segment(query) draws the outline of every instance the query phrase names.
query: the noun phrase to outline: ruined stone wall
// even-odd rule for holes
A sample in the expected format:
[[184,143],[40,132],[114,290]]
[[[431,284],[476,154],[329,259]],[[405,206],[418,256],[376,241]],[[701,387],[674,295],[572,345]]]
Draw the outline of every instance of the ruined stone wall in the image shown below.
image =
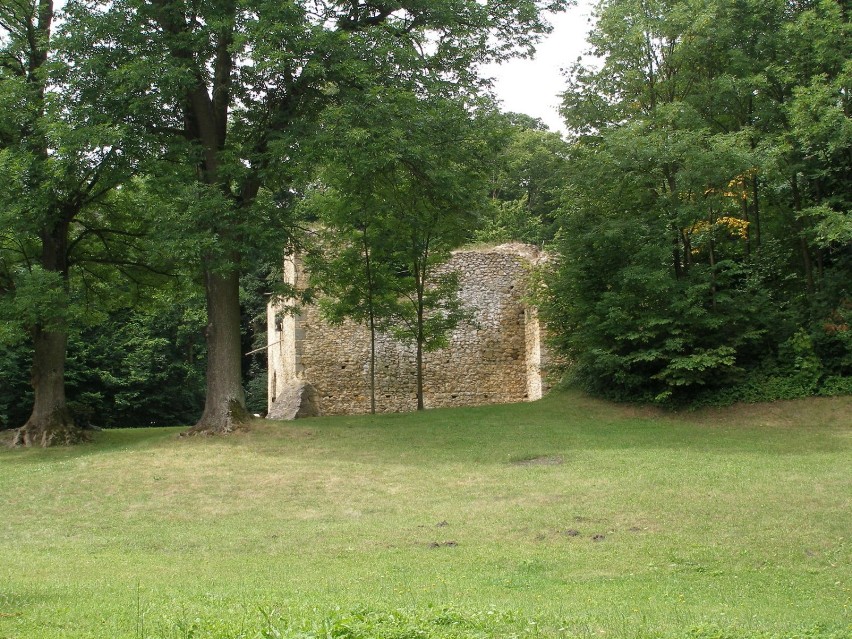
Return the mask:
[[[445,267],[459,272],[459,297],[473,316],[473,321],[459,326],[451,335],[449,347],[424,354],[424,403],[427,408],[527,401],[540,398],[545,389],[542,379],[541,331],[536,310],[525,302],[530,267],[539,257],[534,248],[521,245],[508,245],[487,250],[468,250],[455,252]],[[370,412],[369,369],[369,330],[350,321],[335,327],[326,323],[315,306],[302,307],[296,315],[282,313],[282,306],[272,304],[269,310],[269,389],[270,417],[275,417],[275,402],[289,386],[300,381],[307,381],[317,390],[322,415]],[[377,410],[384,413],[416,410],[415,347],[382,334],[377,339],[376,394]],[[285,266],[285,277],[299,289],[307,284],[307,277],[299,260],[290,259]]]

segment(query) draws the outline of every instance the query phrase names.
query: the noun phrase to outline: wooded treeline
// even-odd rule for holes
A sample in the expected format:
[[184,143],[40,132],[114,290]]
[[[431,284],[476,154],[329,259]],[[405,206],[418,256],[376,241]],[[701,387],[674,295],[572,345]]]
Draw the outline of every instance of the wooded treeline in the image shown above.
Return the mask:
[[552,280],[549,319],[560,348],[573,360],[573,376],[588,389],[614,397],[662,402],[731,399],[766,399],[850,391],[852,295],[852,47],[848,2],[809,2],[732,0],[708,2],[626,0],[604,4],[590,42],[603,64],[589,68],[578,63],[571,71],[562,112],[576,138],[570,152],[571,173],[562,216],[558,274]]
[[525,52],[546,29],[543,11],[564,9],[563,0],[360,2],[133,0],[67,2],[58,20],[53,0],[6,0],[0,14],[0,427],[18,427],[19,444],[78,442],[82,427],[196,423],[193,432],[229,432],[265,408],[264,352],[244,355],[265,343],[265,306],[269,295],[281,293],[277,268],[284,250],[308,250],[321,239],[326,251],[314,263],[316,289],[330,318],[350,317],[409,339],[421,350],[438,345],[461,311],[452,305],[452,282],[429,286],[433,266],[463,242],[527,241],[545,246],[555,257],[540,278],[540,301],[568,379],[607,397],[665,403],[762,399],[850,391],[852,286],[852,65],[848,3],[768,0],[603,0],[590,41],[595,59],[574,65],[566,75],[563,111],[567,140],[526,116],[500,113],[475,71],[480,63]]

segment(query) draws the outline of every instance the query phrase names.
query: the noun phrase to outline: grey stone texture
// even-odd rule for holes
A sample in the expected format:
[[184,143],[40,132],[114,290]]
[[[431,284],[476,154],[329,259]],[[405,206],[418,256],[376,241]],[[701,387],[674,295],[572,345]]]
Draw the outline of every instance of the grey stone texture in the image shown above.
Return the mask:
[[320,415],[320,409],[319,396],[315,388],[309,383],[300,379],[294,379],[282,385],[276,398],[268,404],[268,419],[291,420],[299,418],[315,417]]
[[[424,355],[424,403],[427,408],[530,401],[540,398],[547,388],[542,372],[546,358],[537,310],[526,301],[532,267],[543,258],[534,247],[515,243],[491,248],[455,251],[444,268],[459,272],[459,297],[475,319],[454,329],[447,347]],[[309,402],[325,415],[363,413],[370,411],[369,330],[351,321],[335,327],[325,322],[316,306],[304,306],[292,313],[293,300],[281,300],[268,305],[269,347],[269,418],[291,419],[293,389],[307,382],[318,395]],[[376,403],[379,412],[403,412],[416,410],[415,367],[414,347],[381,333],[377,338]],[[299,289],[307,286],[307,275],[298,256],[285,260],[285,280]]]

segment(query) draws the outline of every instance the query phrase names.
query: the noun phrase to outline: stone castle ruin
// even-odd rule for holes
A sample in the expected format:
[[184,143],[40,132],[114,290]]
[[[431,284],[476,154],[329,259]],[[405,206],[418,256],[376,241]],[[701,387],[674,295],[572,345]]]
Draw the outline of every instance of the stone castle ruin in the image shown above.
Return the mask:
[[[537,309],[526,301],[532,267],[542,259],[535,247],[516,243],[487,249],[455,251],[444,268],[459,274],[459,297],[474,319],[457,327],[451,334],[448,347],[424,354],[424,401],[426,408],[522,402],[541,398],[546,389],[542,371],[544,353]],[[304,416],[362,413],[370,412],[370,348],[369,329],[352,321],[334,327],[325,322],[317,306],[307,305],[292,313],[293,300],[273,301],[268,307],[269,417],[277,420]],[[382,412],[402,412],[416,410],[415,347],[382,333],[377,336],[376,377],[376,410]],[[284,279],[298,290],[307,287],[307,275],[299,257],[286,260]]]

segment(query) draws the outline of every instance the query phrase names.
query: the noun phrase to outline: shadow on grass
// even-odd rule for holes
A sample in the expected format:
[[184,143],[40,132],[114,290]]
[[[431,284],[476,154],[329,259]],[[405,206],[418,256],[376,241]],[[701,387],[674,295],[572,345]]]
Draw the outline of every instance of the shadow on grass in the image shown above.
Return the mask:
[[169,447],[177,436],[186,427],[160,427],[156,428],[141,428],[113,429],[90,432],[91,441],[79,445],[48,448],[10,448],[6,446],[0,447],[0,463],[31,463],[35,461],[58,461],[69,460],[92,455],[131,449],[140,449],[158,447]]
[[[716,454],[778,454],[831,453],[852,448],[852,397],[819,398],[688,412],[667,412],[656,408],[617,404],[591,398],[575,391],[554,391],[545,399],[530,403],[430,410],[416,413],[320,417],[294,422],[261,421],[250,432],[219,438],[190,439],[194,446],[225,446],[250,449],[255,454],[276,457],[292,454],[301,447],[323,448],[328,456],[369,457],[370,463],[419,464],[425,459],[450,462],[500,463],[536,457],[554,457],[584,450],[668,450],[677,449]],[[35,461],[56,461],[121,450],[176,447],[182,427],[117,429],[94,433],[92,442],[74,447],[50,449],[0,450],[0,463],[31,463]]]
[[[690,412],[667,412],[656,408],[616,404],[594,399],[572,391],[559,391],[536,403],[428,410],[420,413],[325,417],[295,422],[270,422],[264,435],[298,440],[299,433],[309,433],[316,444],[370,456],[371,460],[397,464],[428,457],[451,461],[475,461],[488,463],[535,458],[553,458],[581,450],[682,450],[720,454],[777,454],[832,453],[852,447],[852,418],[852,398],[823,398]],[[265,452],[261,446],[258,453],[278,454],[273,448]]]

